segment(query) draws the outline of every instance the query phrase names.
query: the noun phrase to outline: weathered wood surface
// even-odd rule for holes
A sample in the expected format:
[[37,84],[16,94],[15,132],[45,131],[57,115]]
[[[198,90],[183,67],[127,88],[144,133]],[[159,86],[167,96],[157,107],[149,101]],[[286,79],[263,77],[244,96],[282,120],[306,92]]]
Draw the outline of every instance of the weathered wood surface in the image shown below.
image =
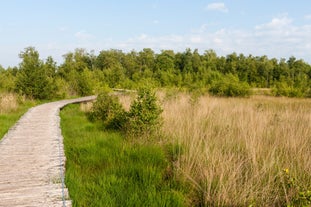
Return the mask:
[[[71,206],[71,202],[68,198],[68,193],[66,188],[62,188],[62,175],[64,171],[64,167],[65,159],[60,125],[59,110],[66,105],[72,103],[88,101],[95,99],[95,96],[76,99],[59,101],[36,106],[30,109],[9,131],[0,142],[0,207],[9,207],[18,206],[20,207]],[[62,199],[64,194],[66,199]]]

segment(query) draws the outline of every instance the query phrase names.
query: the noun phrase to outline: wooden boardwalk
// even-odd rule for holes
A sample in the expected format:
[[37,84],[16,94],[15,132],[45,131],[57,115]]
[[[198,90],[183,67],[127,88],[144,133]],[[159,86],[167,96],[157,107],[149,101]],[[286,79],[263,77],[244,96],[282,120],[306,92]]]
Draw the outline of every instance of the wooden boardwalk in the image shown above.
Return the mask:
[[0,143],[0,207],[11,207],[15,206],[22,207],[42,207],[71,206],[71,202],[68,198],[68,193],[63,183],[63,177],[65,158],[63,148],[62,137],[60,127],[59,109],[66,105],[72,103],[94,100],[95,96],[83,98],[54,102],[41,105],[31,108],[4,137]]

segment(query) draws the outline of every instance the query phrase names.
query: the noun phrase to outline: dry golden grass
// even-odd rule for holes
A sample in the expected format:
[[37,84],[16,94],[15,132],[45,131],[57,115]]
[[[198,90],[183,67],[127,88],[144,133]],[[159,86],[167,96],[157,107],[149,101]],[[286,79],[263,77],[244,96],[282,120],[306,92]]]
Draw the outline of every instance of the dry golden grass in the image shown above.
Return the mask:
[[1,94],[0,95],[0,114],[4,113],[8,113],[17,110],[19,105],[18,100],[18,98],[16,94],[10,93],[3,93]]
[[90,112],[93,106],[93,102],[91,101],[87,102],[84,102],[80,103],[80,110],[84,112]]
[[132,101],[135,99],[135,94],[133,93],[131,94],[118,94],[118,98],[120,102],[126,111],[129,111]]
[[284,175],[283,169],[289,169],[290,176],[296,179],[296,184],[301,191],[311,188],[311,100],[300,99],[277,98],[261,96],[255,96],[248,99],[230,98],[201,97],[195,103],[188,95],[180,95],[163,101],[164,110],[163,114],[164,122],[163,131],[168,137],[172,138],[182,146],[183,150],[175,164],[177,173],[193,186],[194,205],[215,206],[247,206],[251,205],[262,206],[279,206],[288,204],[295,195],[288,187]]

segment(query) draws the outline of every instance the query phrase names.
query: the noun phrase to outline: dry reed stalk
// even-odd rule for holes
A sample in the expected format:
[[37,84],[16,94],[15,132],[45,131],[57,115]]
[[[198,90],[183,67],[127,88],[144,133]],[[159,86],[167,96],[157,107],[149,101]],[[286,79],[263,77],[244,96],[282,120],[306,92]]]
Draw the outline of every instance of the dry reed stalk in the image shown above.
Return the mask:
[[18,101],[18,96],[12,93],[2,93],[4,94],[0,94],[0,114],[3,113],[8,113],[17,110],[18,106],[19,106]]
[[90,112],[93,106],[93,102],[91,100],[90,102],[86,102],[80,103],[80,110],[84,112]]
[[119,95],[118,96],[119,100],[122,105],[126,111],[129,111],[131,104],[132,100],[133,101],[135,97],[133,94],[129,95],[125,94],[126,95],[121,94]]

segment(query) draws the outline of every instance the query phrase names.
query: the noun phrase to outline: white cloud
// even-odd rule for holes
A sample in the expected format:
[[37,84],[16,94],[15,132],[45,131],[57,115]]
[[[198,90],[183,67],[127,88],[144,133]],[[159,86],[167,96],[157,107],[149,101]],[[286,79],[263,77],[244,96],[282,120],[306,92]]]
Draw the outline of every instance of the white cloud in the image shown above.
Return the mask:
[[193,43],[197,44],[198,43],[202,43],[203,41],[202,37],[198,35],[197,35],[190,37],[190,42]]
[[128,50],[135,49],[139,50],[145,47],[149,47],[156,51],[159,51],[163,49],[172,49],[176,51],[184,51],[187,47],[200,49],[198,50],[202,52],[209,49],[214,49],[218,55],[226,55],[233,52],[242,53],[246,55],[253,54],[251,55],[257,56],[266,55],[271,58],[287,58],[293,55],[298,58],[302,58],[311,63],[311,60],[309,56],[311,45],[311,25],[298,25],[290,18],[286,15],[273,18],[269,21],[260,25],[254,26],[253,29],[243,29],[223,28],[216,31],[213,31],[204,24],[196,29],[192,29],[189,33],[181,35],[174,34],[161,36],[155,36],[148,34],[143,34],[120,42],[119,46],[123,46],[119,49]]
[[291,25],[291,24],[293,20],[288,17],[286,13],[285,15],[281,15],[283,16],[273,18],[270,22],[264,24],[258,25],[255,28],[259,30],[262,29],[278,29],[286,27]]
[[223,2],[214,2],[216,3],[211,3],[206,6],[205,9],[206,10],[214,11],[218,11],[226,13],[229,11],[228,9]]
[[214,43],[217,44],[222,44],[223,42],[223,40],[221,38],[215,37],[213,40]]
[[206,32],[209,26],[208,24],[204,24],[202,25],[198,28],[192,29],[191,32],[196,33],[201,33]]
[[302,58],[311,63],[310,53],[311,47],[311,24],[299,25],[287,15],[282,15],[271,19],[270,21],[265,22],[250,29],[222,28],[218,30],[212,30],[214,25],[204,24],[195,28],[184,34],[155,35],[148,33],[142,33],[127,39],[119,40],[113,38],[109,38],[100,40],[92,35],[84,31],[77,32],[72,42],[67,42],[63,44],[60,42],[53,42],[38,47],[40,54],[42,53],[43,57],[47,55],[52,55],[59,63],[63,61],[62,55],[77,48],[84,48],[88,50],[94,49],[97,51],[113,48],[122,50],[128,52],[134,49],[138,51],[144,48],[151,48],[157,52],[167,49],[172,49],[177,52],[183,52],[188,47],[193,49],[197,48],[200,52],[204,52],[205,50],[212,49],[216,51],[218,55],[226,55],[233,52],[242,53],[246,55],[250,54],[257,56],[266,55],[271,58],[287,58],[293,55],[297,58]]
[[307,20],[311,20],[311,14],[308,14],[303,17]]
[[78,39],[82,40],[86,40],[93,39],[95,36],[82,30],[83,31],[79,31],[74,34],[74,36]]

